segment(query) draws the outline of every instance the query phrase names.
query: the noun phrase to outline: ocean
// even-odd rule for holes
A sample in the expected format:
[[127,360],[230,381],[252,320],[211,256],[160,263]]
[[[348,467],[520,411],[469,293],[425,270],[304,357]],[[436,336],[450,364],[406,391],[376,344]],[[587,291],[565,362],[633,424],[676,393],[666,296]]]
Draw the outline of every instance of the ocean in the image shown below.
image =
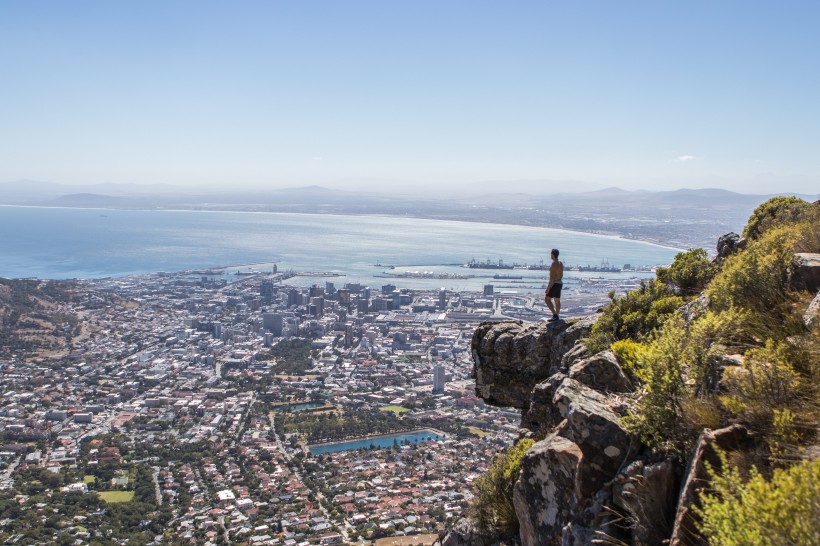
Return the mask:
[[0,276],[8,278],[89,279],[228,267],[227,273],[260,271],[269,272],[275,263],[279,271],[292,270],[303,275],[293,278],[294,284],[309,285],[322,278],[337,284],[356,283],[377,286],[388,282],[410,288],[478,289],[495,275],[523,276],[522,283],[543,279],[546,273],[521,270],[483,270],[461,267],[470,260],[525,264],[548,262],[551,247],[561,249],[561,258],[567,266],[600,266],[603,262],[615,266],[648,267],[670,263],[679,249],[614,237],[546,228],[395,217],[161,210],[122,210],[0,206]]

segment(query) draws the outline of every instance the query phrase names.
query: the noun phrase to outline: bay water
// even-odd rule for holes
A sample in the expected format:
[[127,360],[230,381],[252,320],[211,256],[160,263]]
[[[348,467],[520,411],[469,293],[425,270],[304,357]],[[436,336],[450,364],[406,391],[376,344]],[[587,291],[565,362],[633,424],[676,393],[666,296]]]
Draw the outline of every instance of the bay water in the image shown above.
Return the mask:
[[163,210],[124,210],[0,206],[0,277],[12,278],[31,277],[50,279],[119,277],[160,272],[228,268],[227,273],[259,271],[269,273],[275,263],[279,270],[323,274],[294,277],[288,283],[309,285],[325,277],[340,287],[346,283],[380,286],[389,282],[407,288],[445,288],[453,290],[478,290],[495,274],[545,278],[545,272],[521,270],[478,270],[461,267],[470,260],[526,264],[548,263],[550,248],[559,248],[565,265],[597,266],[604,262],[616,266],[646,267],[670,263],[679,250],[644,242],[550,228],[423,219],[403,217]]

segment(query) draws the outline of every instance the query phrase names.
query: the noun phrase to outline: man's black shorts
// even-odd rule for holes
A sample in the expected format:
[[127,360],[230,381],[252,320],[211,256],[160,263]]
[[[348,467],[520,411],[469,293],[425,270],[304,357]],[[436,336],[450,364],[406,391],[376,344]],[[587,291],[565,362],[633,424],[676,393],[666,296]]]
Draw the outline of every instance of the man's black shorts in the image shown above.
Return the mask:
[[547,294],[548,297],[553,298],[560,298],[562,289],[562,283],[554,283],[553,285]]

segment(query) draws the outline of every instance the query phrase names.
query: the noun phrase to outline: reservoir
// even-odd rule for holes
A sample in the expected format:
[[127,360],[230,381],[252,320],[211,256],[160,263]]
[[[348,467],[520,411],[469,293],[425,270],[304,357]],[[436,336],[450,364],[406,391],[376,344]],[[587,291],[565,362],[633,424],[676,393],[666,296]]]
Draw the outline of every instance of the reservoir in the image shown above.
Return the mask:
[[431,441],[437,441],[445,439],[445,436],[438,432],[426,429],[423,430],[385,435],[338,442],[333,442],[329,443],[309,446],[309,451],[313,455],[359,449],[382,448],[412,444],[416,444]]
[[275,406],[273,409],[278,412],[298,412],[325,406],[324,402],[302,402],[304,403],[299,403]]

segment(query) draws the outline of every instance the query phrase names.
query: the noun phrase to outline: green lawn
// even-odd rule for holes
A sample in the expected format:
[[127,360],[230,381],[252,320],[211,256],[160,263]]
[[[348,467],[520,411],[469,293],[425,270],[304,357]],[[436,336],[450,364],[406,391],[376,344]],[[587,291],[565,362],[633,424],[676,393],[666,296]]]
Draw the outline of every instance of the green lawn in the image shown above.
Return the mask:
[[101,500],[110,503],[116,503],[129,502],[133,499],[135,492],[133,491],[106,491],[100,492],[98,494]]
[[95,476],[91,475],[85,475],[83,479],[83,482],[87,484],[90,484],[95,482],[96,480]]
[[410,411],[409,409],[401,406],[390,405],[388,406],[384,406],[378,409],[387,412],[392,412],[397,414],[401,414],[406,413]]
[[490,433],[483,431],[482,430],[475,427],[468,427],[469,432],[477,436],[482,437],[489,435]]

